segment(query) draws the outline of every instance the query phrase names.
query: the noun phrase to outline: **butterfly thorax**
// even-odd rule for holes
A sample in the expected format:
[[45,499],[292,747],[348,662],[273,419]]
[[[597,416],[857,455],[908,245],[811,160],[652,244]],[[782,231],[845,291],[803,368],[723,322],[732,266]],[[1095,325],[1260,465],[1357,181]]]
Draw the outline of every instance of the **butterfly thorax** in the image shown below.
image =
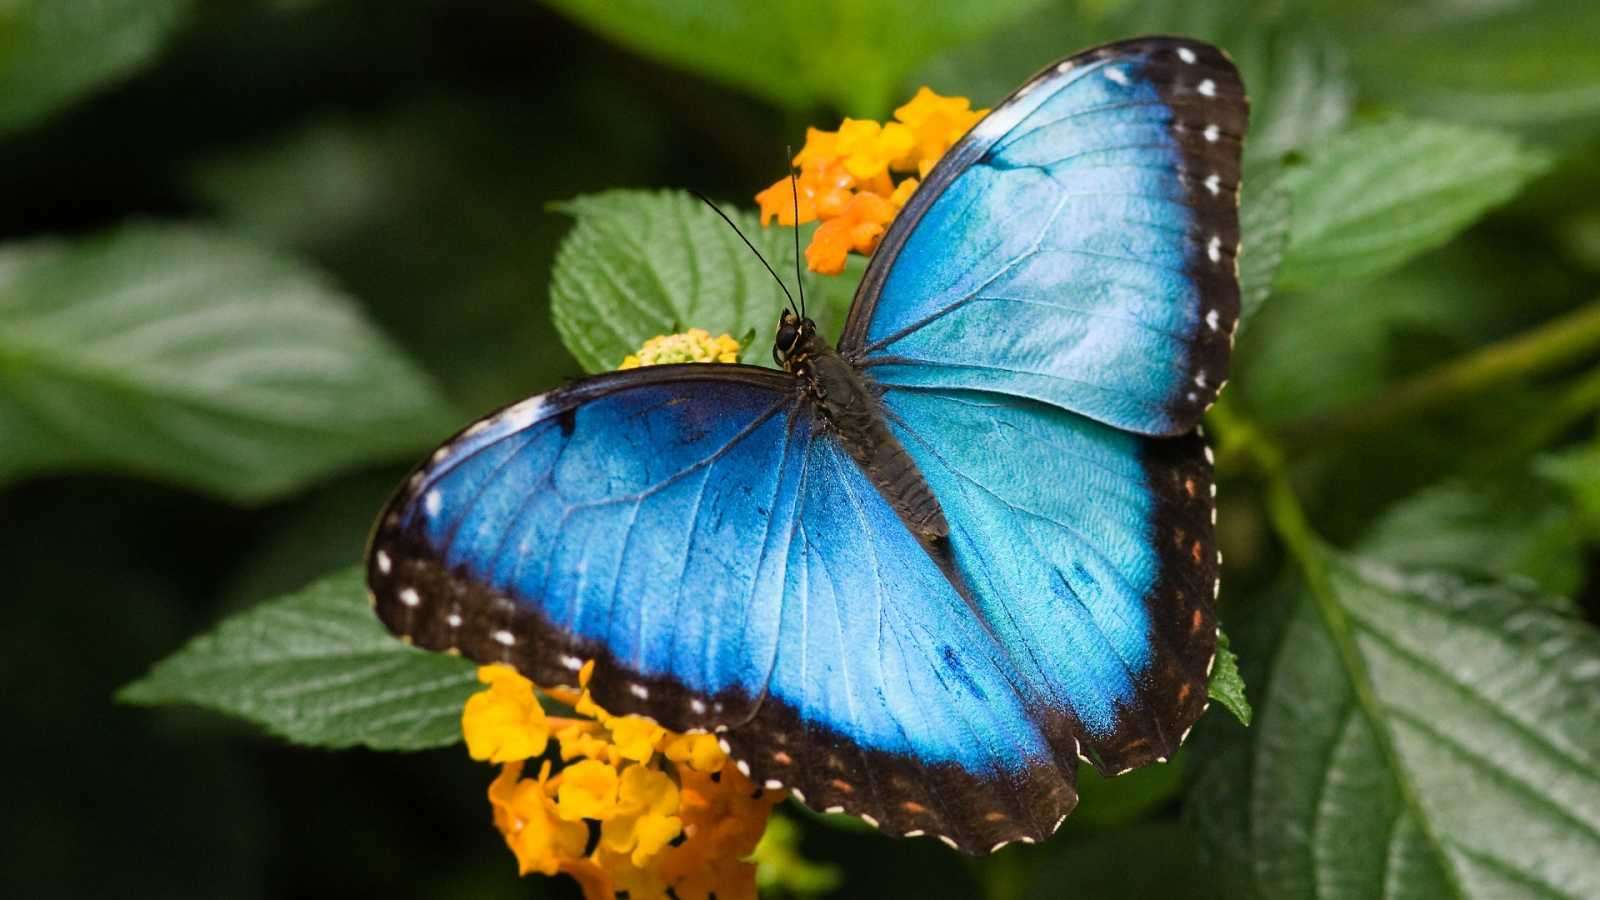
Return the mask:
[[814,413],[813,420],[837,439],[909,528],[924,544],[947,538],[950,531],[940,505],[916,463],[889,427],[878,388],[869,377],[841,356],[818,332],[809,319],[801,320],[792,340],[785,342],[782,329],[776,351],[786,370],[796,376]]

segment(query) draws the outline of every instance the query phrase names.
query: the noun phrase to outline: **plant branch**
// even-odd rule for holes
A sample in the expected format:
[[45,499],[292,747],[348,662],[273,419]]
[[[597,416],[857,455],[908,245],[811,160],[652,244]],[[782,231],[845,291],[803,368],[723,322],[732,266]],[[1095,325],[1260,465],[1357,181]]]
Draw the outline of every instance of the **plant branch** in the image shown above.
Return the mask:
[[1488,473],[1527,457],[1556,440],[1600,409],[1600,365],[1564,386],[1544,413],[1531,421],[1476,467],[1475,471]]
[[1373,401],[1362,403],[1330,414],[1311,417],[1286,425],[1281,432],[1281,447],[1292,455],[1383,430],[1410,418],[1495,385],[1531,377],[1572,362],[1600,350],[1600,299],[1574,312],[1524,333],[1486,346],[1397,385]]

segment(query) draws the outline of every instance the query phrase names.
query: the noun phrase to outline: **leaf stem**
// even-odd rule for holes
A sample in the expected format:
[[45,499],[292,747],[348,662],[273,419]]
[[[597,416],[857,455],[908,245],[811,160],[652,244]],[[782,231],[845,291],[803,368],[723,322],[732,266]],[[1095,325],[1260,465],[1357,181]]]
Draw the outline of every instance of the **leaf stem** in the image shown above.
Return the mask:
[[1564,387],[1545,412],[1530,422],[1501,446],[1478,467],[1477,471],[1488,473],[1532,455],[1548,444],[1554,442],[1600,408],[1600,367],[1596,367]]
[[1450,858],[1426,814],[1383,715],[1383,703],[1377,695],[1365,659],[1358,648],[1352,624],[1332,585],[1329,548],[1314,530],[1291,483],[1286,452],[1252,422],[1237,415],[1227,403],[1217,403],[1208,418],[1225,457],[1251,462],[1264,479],[1269,520],[1305,579],[1309,595],[1346,672],[1355,698],[1371,727],[1369,731],[1379,747],[1407,810],[1437,855],[1455,896],[1466,896]]
[[1293,455],[1382,430],[1457,399],[1505,382],[1527,378],[1567,364],[1600,349],[1600,299],[1528,332],[1486,346],[1404,382],[1377,398],[1333,413],[1311,417],[1286,425],[1280,433],[1282,449]]

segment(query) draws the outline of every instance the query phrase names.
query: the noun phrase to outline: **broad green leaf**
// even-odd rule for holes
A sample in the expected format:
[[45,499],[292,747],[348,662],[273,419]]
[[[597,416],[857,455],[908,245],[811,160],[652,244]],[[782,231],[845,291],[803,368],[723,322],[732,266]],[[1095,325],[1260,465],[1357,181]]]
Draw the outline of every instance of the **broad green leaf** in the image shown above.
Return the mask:
[[1288,242],[1291,217],[1291,200],[1289,192],[1283,187],[1275,170],[1246,175],[1241,199],[1240,212],[1241,240],[1239,262],[1239,275],[1241,295],[1241,310],[1238,328],[1243,329],[1269,297]]
[[[771,339],[784,305],[784,295],[765,268],[729,226],[690,194],[675,192],[615,191],[580,197],[559,206],[578,220],[558,251],[552,279],[552,316],[571,353],[591,372],[612,369],[650,337],[695,327],[740,338],[753,331],[754,337],[742,351],[742,362],[771,365]],[[858,259],[839,276],[820,276],[808,272],[804,277],[808,310],[826,337],[836,339],[864,263]],[[793,291],[794,231],[783,227],[763,228],[754,213],[731,208],[728,214]],[[802,247],[810,231],[801,231]]]
[[797,110],[827,103],[857,116],[882,117],[893,105],[908,73],[937,51],[957,43],[977,39],[1040,4],[1041,0],[995,0],[981,5],[954,0],[890,0],[869,4],[845,0],[779,0],[758,4],[727,0],[680,3],[669,0],[546,0],[554,8],[641,53],[756,93]]
[[374,460],[403,458],[437,440],[456,420],[428,379],[367,323],[353,304],[314,272],[230,236],[194,228],[138,225],[77,242],[39,241],[0,248],[0,481],[43,471],[128,471],[252,503],[290,492],[339,469]]
[[[562,77],[565,87],[541,102],[541,117],[528,117],[518,101],[453,95],[417,100],[367,113],[327,115],[196,166],[189,179],[201,201],[251,236],[309,259],[364,301],[375,320],[439,379],[451,397],[472,413],[483,412],[554,386],[581,371],[560,345],[546,301],[554,250],[571,221],[545,207],[576,192],[643,180],[661,146],[660,122],[645,109],[639,96],[594,80],[581,65]],[[547,122],[562,122],[561,140],[552,140]]]
[[1544,136],[1566,140],[1595,133],[1600,110],[1600,54],[1595,54],[1594,36],[1600,33],[1600,5],[1552,0],[1525,0],[1511,3],[1450,4],[1429,14],[1398,5],[1389,14],[1393,25],[1366,29],[1362,40],[1351,42],[1359,63],[1354,68],[1366,93],[1410,111],[1468,122],[1538,129]]
[[410,750],[449,745],[460,740],[460,716],[466,698],[477,689],[474,666],[462,658],[415,649],[390,636],[368,606],[363,570],[357,566],[327,577],[301,590],[225,620],[215,630],[194,640],[117,694],[120,701],[143,705],[190,704],[244,718],[293,743],[334,748],[360,746],[386,750]]
[[0,0],[0,135],[27,126],[106,83],[128,75],[150,61],[187,18],[193,2],[187,0]]
[[1577,591],[1582,577],[1582,553],[1571,510],[1551,487],[1523,478],[1484,484],[1454,483],[1432,486],[1393,506],[1373,526],[1357,547],[1364,557],[1408,569],[1427,568],[1506,579],[1527,578],[1550,595],[1568,596]]
[[1231,648],[1227,635],[1219,630],[1215,661],[1209,682],[1208,691],[1210,698],[1224,707],[1242,724],[1247,726],[1251,723],[1253,711],[1247,696],[1245,683],[1238,669],[1238,660]]
[[1251,100],[1250,127],[1245,149],[1247,160],[1274,160],[1296,150],[1313,145],[1341,129],[1349,117],[1355,93],[1348,75],[1348,64],[1343,50],[1319,31],[1286,29],[1271,32],[1246,31],[1237,44],[1227,45],[1241,69]]
[[1253,756],[1236,773],[1236,787],[1248,793],[1252,870],[1259,893],[1267,897],[1594,897],[1600,891],[1600,778],[1600,636],[1591,627],[1507,586],[1474,584],[1446,575],[1406,575],[1376,562],[1331,557],[1327,582],[1338,619],[1321,617],[1312,602],[1303,603],[1284,636],[1254,729]]
[[1277,283],[1290,288],[1318,287],[1364,279],[1388,271],[1422,252],[1445,243],[1489,209],[1513,197],[1527,181],[1548,168],[1548,158],[1504,134],[1433,122],[1396,119],[1352,129],[1307,152],[1307,164],[1286,170],[1283,183],[1292,192],[1292,232]]

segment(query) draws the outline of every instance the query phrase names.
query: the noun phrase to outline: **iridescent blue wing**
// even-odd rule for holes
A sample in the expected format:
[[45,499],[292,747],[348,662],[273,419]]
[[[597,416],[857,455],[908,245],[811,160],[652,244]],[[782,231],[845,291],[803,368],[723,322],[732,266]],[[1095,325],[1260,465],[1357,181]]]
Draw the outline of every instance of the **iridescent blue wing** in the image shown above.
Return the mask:
[[946,154],[900,214],[869,265],[838,348],[882,384],[987,390],[1040,400],[1125,430],[1158,435],[1183,433],[1194,426],[1225,380],[1239,301],[1236,267],[1241,139],[1248,109],[1235,67],[1215,47],[1182,39],[1148,38],[1107,45],[1069,58],[1025,83]]
[[757,782],[788,787],[817,809],[839,808],[872,819],[893,834],[931,833],[973,850],[1046,835],[1075,802],[1072,744],[1052,746],[1034,718],[1042,705],[985,624],[831,436],[815,428],[791,376],[751,367],[694,364],[600,375],[506,409],[462,431],[415,472],[381,516],[368,553],[368,577],[379,616],[393,631],[428,649],[454,649],[479,662],[506,661],[542,685],[572,685],[583,660],[597,661],[591,691],[613,713],[643,713],[676,730],[722,730],[733,755]]
[[955,576],[1043,704],[1035,713],[1049,740],[1060,745],[1067,732],[1103,771],[1116,772],[1170,756],[1206,705],[1206,681],[1215,648],[1214,594],[1217,580],[1209,453],[1193,429],[1225,378],[1237,308],[1237,193],[1246,106],[1236,70],[1216,48],[1184,39],[1151,38],[1113,44],[1073,56],[1026,83],[951,150],[903,211],[868,269],[839,348],[881,385],[892,426],[923,472],[946,514]]
[[1070,732],[1082,755],[1109,774],[1170,757],[1207,705],[1207,678],[1215,650],[1214,600],[1220,563],[1215,549],[1210,453],[1198,435],[1156,439],[1121,431],[1044,403],[991,393],[891,387],[884,396],[892,427],[937,494],[950,527],[950,549],[961,580],[1043,705],[1035,713],[1050,740],[1060,744]]

